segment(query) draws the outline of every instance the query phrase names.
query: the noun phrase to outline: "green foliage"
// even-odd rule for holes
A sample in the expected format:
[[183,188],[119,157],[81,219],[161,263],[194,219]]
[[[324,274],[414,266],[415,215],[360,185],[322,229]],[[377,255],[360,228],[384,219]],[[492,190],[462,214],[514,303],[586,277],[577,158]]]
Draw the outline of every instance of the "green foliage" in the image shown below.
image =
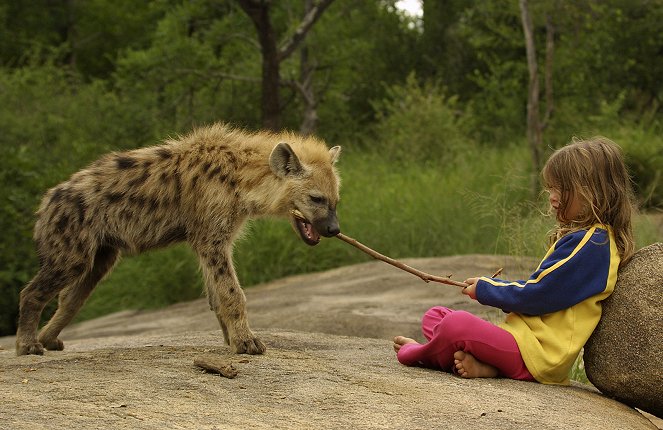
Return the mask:
[[[12,332],[15,321],[18,291],[36,272],[36,258],[31,237],[35,211],[44,192],[103,153],[116,149],[143,145],[151,132],[150,128],[141,128],[141,110],[124,105],[116,95],[107,91],[101,81],[83,85],[75,76],[49,63],[16,70],[0,69],[0,106],[9,107],[0,110],[0,121],[3,125],[3,132],[0,136],[0,182],[3,186],[2,201],[0,205],[0,226],[4,232],[0,245],[0,279],[2,290],[0,306],[7,311],[0,312],[0,332]],[[142,125],[148,125],[149,121],[143,121]]]
[[[418,49],[420,33],[403,16],[393,13],[393,9],[383,5],[388,2],[378,1],[336,0],[325,13],[306,43],[310,50],[311,60],[318,68],[314,75],[314,81],[317,85],[316,95],[322,101],[319,108],[320,134],[335,139],[356,140],[358,134],[363,134],[366,126],[374,121],[376,113],[372,101],[384,99],[387,88],[403,83],[407,76],[421,65],[421,56]],[[297,64],[295,57],[284,71],[284,76],[292,77],[295,73],[293,69]]]
[[[546,201],[529,201],[530,162],[524,138],[527,78],[523,36],[517,2],[448,0],[426,3],[422,28],[393,11],[394,1],[335,0],[306,38],[320,120],[319,135],[344,146],[341,168],[344,183],[339,211],[343,231],[396,258],[481,252],[541,256],[551,220],[542,216]],[[221,120],[252,129],[260,124],[261,63],[253,25],[233,0],[132,2],[128,0],[71,2],[0,0],[0,178],[3,190],[0,206],[0,334],[14,331],[18,291],[35,274],[37,262],[31,239],[33,214],[44,192],[104,153],[153,144],[160,138],[186,131],[199,124]],[[663,207],[661,113],[663,57],[660,51],[663,3],[644,0],[530,1],[540,73],[544,70],[545,18],[552,15],[556,35],[553,68],[554,113],[543,134],[551,151],[577,136],[605,135],[623,146],[644,212],[635,220],[638,247],[662,239],[656,209]],[[83,311],[84,318],[127,307],[145,308],[201,296],[196,259],[186,247],[175,247],[124,260],[99,288]],[[244,286],[286,275],[314,271],[369,259],[340,241],[328,240],[313,248],[302,245],[285,221],[262,220],[252,223],[244,239],[236,245],[237,269]],[[298,129],[303,102],[292,83],[300,77],[300,58],[297,52],[281,64],[283,119],[287,128]],[[302,14],[301,0],[273,1],[272,20],[279,38],[291,35]]]
[[108,278],[101,282],[79,314],[77,319],[82,320],[91,318],[119,310],[130,309],[149,309],[162,307],[174,303],[199,298],[203,293],[202,280],[194,254],[187,245],[182,244],[166,249],[157,250],[135,256],[126,257],[117,265]]
[[663,3],[656,1],[628,1],[620,0],[600,1],[585,0],[576,2],[563,2],[555,17],[559,40],[557,44],[555,74],[561,78],[556,80],[556,93],[571,100],[585,112],[590,111],[601,101],[611,102],[623,93],[626,101],[621,112],[631,112],[639,115],[651,109],[660,109],[661,80],[655,77],[663,74],[663,61],[660,55],[660,47],[663,42],[663,35],[657,30],[663,17]]
[[[166,131],[185,131],[194,126],[222,119],[229,122],[255,126],[259,124],[259,101],[260,51],[246,39],[250,39],[250,24],[242,12],[224,4],[212,2],[187,2],[169,9],[158,23],[149,46],[138,49],[127,49],[118,61],[114,81],[117,91],[133,104],[141,106],[148,111],[159,130]],[[242,80],[230,79],[236,72]]]
[[[17,308],[19,289],[31,278],[36,259],[31,242],[32,201],[35,194],[39,192],[39,186],[41,182],[37,174],[29,169],[30,161],[26,157],[24,151],[13,149],[4,149],[0,162],[0,180],[3,185],[0,209],[0,228],[3,233],[0,243],[0,312],[0,333],[9,333],[14,331],[14,322],[19,313]],[[0,142],[0,146],[4,147],[4,142]]]
[[[341,203],[338,209],[341,228],[344,233],[393,258],[426,257],[479,253],[542,257],[546,251],[547,233],[554,227],[554,220],[546,216],[547,204],[543,197],[537,202],[529,202],[529,177],[518,168],[527,162],[527,148],[522,145],[503,148],[487,148],[467,154],[465,159],[441,168],[414,162],[395,163],[382,155],[350,150],[344,153],[339,165],[343,181]],[[82,311],[82,319],[120,309],[144,309],[201,296],[202,288],[195,258],[185,245],[133,257],[126,257],[109,277],[100,285]],[[287,221],[265,219],[252,222],[235,247],[235,266],[241,283],[245,287],[290,275],[315,272],[354,263],[369,261],[370,257],[339,240],[325,239],[313,248],[302,243]],[[638,248],[662,239],[654,222],[643,215],[636,219],[636,236]]]
[[660,132],[648,131],[632,127],[630,128],[623,128],[616,132],[614,137],[624,148],[627,166],[634,180],[636,194],[639,200],[640,207],[644,210],[663,209],[663,137]]
[[157,17],[163,13],[161,9],[167,3],[159,2],[137,2],[130,0],[115,0],[111,2],[103,0],[87,0],[83,2],[55,2],[47,0],[14,0],[0,2],[0,21],[3,25],[0,31],[0,65],[27,66],[36,52],[41,60],[48,59],[56,52],[58,64],[67,65],[86,78],[107,77],[113,70],[120,51],[128,47],[139,47],[146,43],[151,35],[149,30]]
[[457,25],[457,37],[466,47],[468,68],[465,72],[465,79],[473,84],[462,96],[466,101],[468,110],[472,112],[471,118],[472,122],[471,128],[476,139],[494,144],[508,144],[514,137],[524,135],[525,126],[528,74],[526,61],[524,57],[524,40],[517,2],[477,2],[474,6],[465,10]]
[[583,384],[591,384],[588,379],[586,375],[583,357],[582,351],[581,353],[575,361],[573,366],[570,372],[570,379],[573,381],[579,382]]
[[554,131],[550,133],[548,139],[553,147],[559,147],[569,142],[572,136],[587,138],[598,135],[606,136],[620,145],[624,153],[628,169],[632,176],[636,193],[641,209],[646,210],[659,209],[663,208],[663,186],[661,186],[663,174],[663,137],[661,137],[661,124],[651,115],[644,115],[636,120],[625,118],[623,114],[625,99],[625,92],[610,102],[604,102],[600,103],[596,114],[584,116],[574,109],[569,109],[564,112],[565,117],[559,122],[566,126],[558,125]]
[[474,148],[473,142],[465,136],[464,130],[466,118],[460,110],[457,97],[446,97],[440,89],[430,84],[419,85],[414,75],[410,75],[403,86],[397,85],[387,90],[387,97],[383,100],[374,103],[378,122],[375,128],[375,141],[366,145],[395,161],[417,161],[423,163],[440,163],[440,168],[446,163],[453,163],[461,153],[466,153]]

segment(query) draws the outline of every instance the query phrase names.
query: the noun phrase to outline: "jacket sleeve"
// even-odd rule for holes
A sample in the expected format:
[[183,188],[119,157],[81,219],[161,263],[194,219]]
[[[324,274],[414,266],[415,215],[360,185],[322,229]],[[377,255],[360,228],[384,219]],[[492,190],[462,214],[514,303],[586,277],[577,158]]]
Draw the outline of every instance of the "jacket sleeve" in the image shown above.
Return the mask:
[[609,236],[607,231],[594,227],[590,229],[571,233],[558,240],[536,270],[527,281],[517,281],[513,282],[482,277],[477,284],[476,296],[480,303],[500,308],[506,311],[515,312],[531,315],[540,315],[554,312],[568,308],[606,289],[611,259]]

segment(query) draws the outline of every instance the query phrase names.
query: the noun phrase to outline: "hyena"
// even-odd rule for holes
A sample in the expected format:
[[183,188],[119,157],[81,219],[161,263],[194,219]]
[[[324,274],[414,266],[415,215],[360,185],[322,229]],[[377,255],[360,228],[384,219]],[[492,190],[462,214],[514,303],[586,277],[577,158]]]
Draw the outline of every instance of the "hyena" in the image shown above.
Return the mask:
[[[43,354],[44,349],[61,350],[65,347],[58,335],[77,313],[95,286],[112,268],[122,253],[132,254],[186,240],[198,256],[211,309],[215,312],[227,344],[237,353],[259,354],[265,352],[265,346],[251,331],[247,320],[246,299],[237,279],[232,260],[232,246],[246,220],[264,216],[288,217],[304,242],[310,245],[318,244],[321,235],[329,238],[340,232],[336,209],[339,198],[339,178],[335,165],[340,153],[339,145],[328,149],[321,140],[289,133],[245,132],[220,123],[198,129],[183,137],[165,141],[162,145],[106,155],[46,193],[37,212],[34,237],[39,258],[39,271],[21,292],[16,348],[17,355]],[[58,309],[37,336],[38,324],[45,305],[59,293]]]

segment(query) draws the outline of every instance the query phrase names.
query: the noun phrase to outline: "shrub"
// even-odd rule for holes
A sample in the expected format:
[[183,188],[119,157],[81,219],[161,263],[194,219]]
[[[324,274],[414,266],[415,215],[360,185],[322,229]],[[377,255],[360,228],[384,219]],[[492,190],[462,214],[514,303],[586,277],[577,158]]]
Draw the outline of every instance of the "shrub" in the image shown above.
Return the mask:
[[430,83],[419,85],[414,75],[410,75],[404,85],[397,85],[387,90],[388,98],[374,103],[378,121],[375,127],[376,143],[369,146],[373,151],[378,151],[387,158],[396,161],[405,161],[422,163],[439,162],[453,162],[461,152],[467,151],[473,145],[463,131],[465,117],[459,106],[457,97],[446,97],[441,89]]

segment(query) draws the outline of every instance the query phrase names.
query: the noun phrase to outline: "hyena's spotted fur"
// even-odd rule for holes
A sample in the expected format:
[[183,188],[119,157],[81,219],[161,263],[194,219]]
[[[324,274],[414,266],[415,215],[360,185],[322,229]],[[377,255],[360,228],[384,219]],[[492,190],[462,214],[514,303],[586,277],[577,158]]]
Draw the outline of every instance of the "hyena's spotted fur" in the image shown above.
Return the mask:
[[[216,124],[195,131],[181,139],[166,141],[163,145],[107,155],[47,192],[38,210],[34,236],[40,261],[39,272],[21,292],[16,348],[18,354],[43,354],[44,349],[63,350],[63,343],[57,336],[76,314],[97,283],[109,272],[122,253],[136,253],[186,240],[199,257],[209,302],[219,321],[226,341],[236,352],[254,354],[265,352],[265,346],[250,330],[247,319],[244,294],[238,282],[232,263],[232,245],[246,219],[263,216],[288,216],[305,242],[313,246],[322,235],[332,236],[340,232],[336,216],[339,181],[334,165],[340,152],[340,146],[329,149],[318,139],[291,134],[249,133]],[[38,323],[44,306],[59,293],[57,312],[37,336]]]

